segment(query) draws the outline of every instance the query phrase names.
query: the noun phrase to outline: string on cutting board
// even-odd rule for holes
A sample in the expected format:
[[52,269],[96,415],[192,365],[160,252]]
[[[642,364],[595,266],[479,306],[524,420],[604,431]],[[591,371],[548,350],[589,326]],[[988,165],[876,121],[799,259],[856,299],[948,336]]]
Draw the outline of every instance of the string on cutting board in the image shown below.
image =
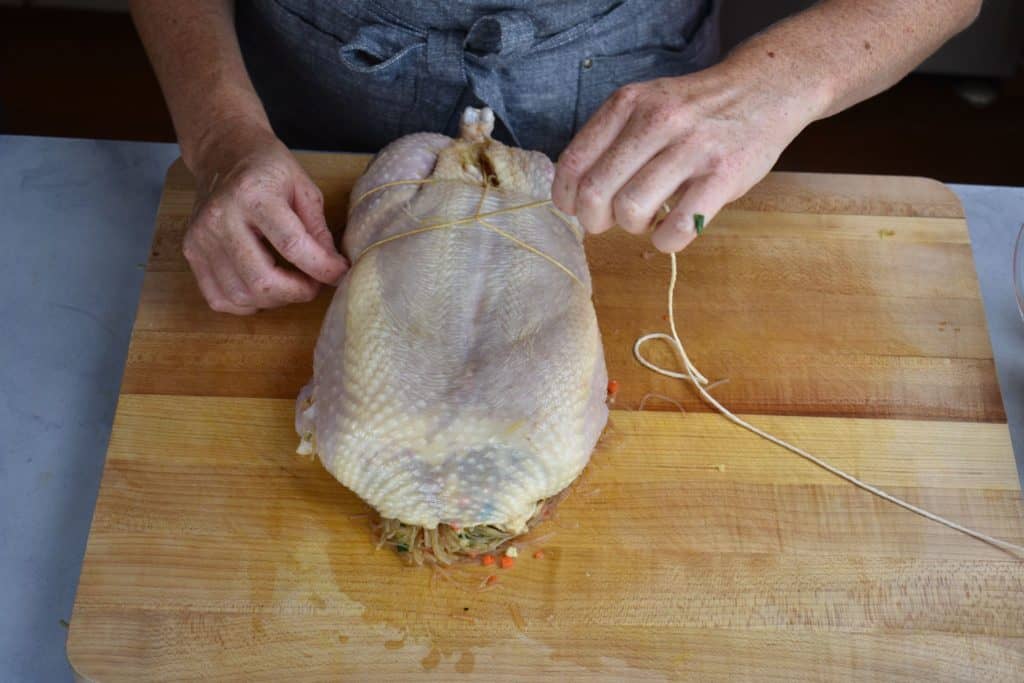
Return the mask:
[[[655,333],[640,336],[633,345],[633,353],[639,363],[660,375],[692,382],[702,398],[726,418],[733,423],[811,462],[838,477],[895,505],[1008,552],[1024,555],[1024,546],[999,539],[967,527],[905,501],[851,475],[820,458],[753,425],[733,413],[710,394],[707,388],[708,381],[690,360],[679,337],[674,316],[674,297],[678,271],[676,253],[671,255],[671,274],[668,292],[668,318],[671,334]],[[670,344],[680,358],[685,374],[658,366],[643,356],[642,349],[646,343],[656,339],[663,340]]]

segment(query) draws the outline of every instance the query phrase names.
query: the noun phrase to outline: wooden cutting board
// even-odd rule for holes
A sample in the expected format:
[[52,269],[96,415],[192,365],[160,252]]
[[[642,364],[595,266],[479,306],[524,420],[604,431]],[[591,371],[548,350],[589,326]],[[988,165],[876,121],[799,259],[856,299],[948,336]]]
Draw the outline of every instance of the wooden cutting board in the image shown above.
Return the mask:
[[[652,375],[633,360],[630,347],[638,334],[662,330],[668,261],[638,239],[616,232],[587,241],[609,370],[621,387],[607,432],[577,488],[509,571],[467,565],[443,575],[403,566],[392,552],[372,547],[365,506],[314,462],[294,455],[293,398],[310,373],[313,346],[331,291],[311,303],[239,319],[207,310],[179,251],[193,197],[192,180],[179,162],[168,176],[68,639],[68,656],[79,676],[96,681],[470,678],[663,679],[689,675],[702,680],[728,678],[1012,679],[1024,669],[1024,562],[879,500],[710,414],[682,383]],[[715,392],[729,407],[854,474],[940,514],[1016,543],[1024,543],[1024,512],[962,211],[953,193],[936,182],[916,178],[774,174],[720,216],[680,260],[679,319],[688,350],[705,375],[731,380]],[[367,162],[366,156],[304,155],[300,159],[325,191],[329,221],[342,226],[349,187]],[[688,412],[657,398],[635,410],[648,391],[676,398]],[[490,591],[477,588],[491,572],[500,578]],[[651,349],[664,364],[672,361],[666,349]]]

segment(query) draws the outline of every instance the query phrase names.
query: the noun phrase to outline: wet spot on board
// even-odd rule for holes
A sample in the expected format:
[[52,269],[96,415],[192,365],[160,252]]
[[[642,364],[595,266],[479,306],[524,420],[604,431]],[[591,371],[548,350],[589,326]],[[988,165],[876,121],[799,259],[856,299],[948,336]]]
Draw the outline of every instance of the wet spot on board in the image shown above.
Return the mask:
[[431,671],[435,669],[440,662],[441,656],[440,650],[435,647],[431,649],[429,653],[421,660],[421,666],[426,671]]
[[880,238],[884,238],[891,237],[895,236],[895,230],[889,229],[880,229],[878,232]]
[[384,647],[389,650],[397,650],[403,648],[405,643],[404,637],[400,640],[388,640],[384,642]]
[[456,664],[455,667],[456,672],[465,674],[472,673],[475,667],[475,657],[472,652],[467,650],[462,655]]
[[345,644],[349,642],[350,637],[346,635],[340,634],[338,636],[338,642],[341,644]]
[[525,633],[527,629],[525,621],[518,606],[511,602],[508,606],[514,624],[518,631]]

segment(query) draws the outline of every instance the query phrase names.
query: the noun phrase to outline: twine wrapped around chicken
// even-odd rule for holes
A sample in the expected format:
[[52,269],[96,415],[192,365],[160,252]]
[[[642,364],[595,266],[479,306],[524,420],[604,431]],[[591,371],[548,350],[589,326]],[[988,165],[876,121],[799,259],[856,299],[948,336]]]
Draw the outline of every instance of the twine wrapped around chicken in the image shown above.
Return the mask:
[[298,397],[296,426],[301,438],[299,453],[316,454],[328,471],[381,513],[381,542],[393,545],[416,561],[431,559],[447,564],[460,556],[492,551],[540,522],[586,465],[607,420],[607,377],[579,225],[550,205],[553,165],[544,155],[506,146],[490,138],[495,118],[489,109],[466,109],[459,139],[424,132],[401,138],[380,152],[353,188],[343,248],[353,265],[338,288],[323,325],[315,351],[314,376]]

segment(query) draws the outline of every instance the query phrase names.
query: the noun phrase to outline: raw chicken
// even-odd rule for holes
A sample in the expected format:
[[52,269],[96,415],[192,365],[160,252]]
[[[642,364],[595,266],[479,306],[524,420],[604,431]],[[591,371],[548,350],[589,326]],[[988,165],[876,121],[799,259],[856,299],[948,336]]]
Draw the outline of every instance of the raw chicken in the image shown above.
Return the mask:
[[343,247],[353,266],[336,291],[316,345],[314,377],[299,396],[296,421],[301,452],[317,454],[328,471],[377,510],[384,521],[384,534],[403,550],[423,550],[445,561],[452,554],[492,549],[531,526],[546,502],[564,490],[583,470],[607,419],[607,377],[579,226],[549,204],[553,165],[543,154],[507,147],[489,138],[495,120],[490,110],[466,109],[459,140],[425,132],[401,138],[379,153],[353,190]]

